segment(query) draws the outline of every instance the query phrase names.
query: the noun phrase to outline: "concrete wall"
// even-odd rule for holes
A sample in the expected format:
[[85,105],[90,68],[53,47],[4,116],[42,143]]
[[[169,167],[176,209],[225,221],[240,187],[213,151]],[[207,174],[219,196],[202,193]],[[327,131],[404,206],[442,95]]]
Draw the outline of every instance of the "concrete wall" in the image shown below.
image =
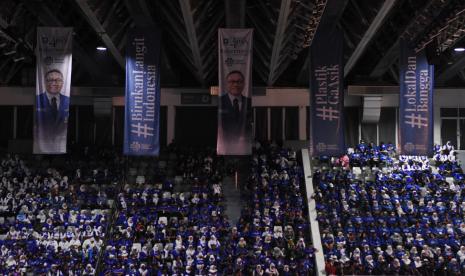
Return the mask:
[[[267,107],[277,106],[286,107],[295,106],[299,107],[299,137],[302,141],[306,139],[306,126],[307,122],[306,113],[306,107],[309,106],[309,98],[310,94],[307,88],[265,88],[264,95],[253,96],[253,106]],[[115,95],[124,95],[124,90],[119,87],[115,88],[109,87],[104,88],[84,87],[72,87],[71,92],[72,96],[71,101],[72,105],[93,105],[93,97],[97,97],[101,98],[108,97],[112,98],[113,106],[124,106],[124,97]],[[441,107],[465,107],[465,89],[436,89],[434,97],[434,143],[440,143],[440,116],[439,112]],[[181,105],[181,93],[209,93],[209,89],[189,88],[162,88],[161,105],[168,107],[168,142],[174,137],[175,107]],[[35,88],[31,87],[0,87],[0,105],[34,105]],[[398,95],[392,94],[383,96],[382,107],[399,107]],[[348,96],[346,92],[344,101],[346,106],[356,107],[357,106],[362,107],[362,97],[358,96]],[[198,106],[217,106],[217,97],[213,96],[211,104]]]

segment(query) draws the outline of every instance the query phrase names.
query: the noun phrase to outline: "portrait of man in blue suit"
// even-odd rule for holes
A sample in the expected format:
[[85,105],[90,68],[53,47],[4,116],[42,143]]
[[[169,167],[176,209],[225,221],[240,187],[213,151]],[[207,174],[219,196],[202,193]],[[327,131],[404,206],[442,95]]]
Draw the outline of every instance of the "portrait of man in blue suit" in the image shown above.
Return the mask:
[[37,106],[37,118],[39,125],[46,136],[50,135],[56,136],[61,134],[66,131],[69,113],[69,97],[63,94],[62,91],[64,80],[62,72],[56,69],[52,69],[46,73],[44,77],[45,91],[37,96],[36,102]]
[[244,76],[241,71],[230,71],[226,77],[226,90],[224,94],[220,99],[221,103],[220,113],[221,119],[221,126],[224,140],[236,140],[251,134],[252,117],[251,99],[242,94],[245,86],[244,80],[245,80]]

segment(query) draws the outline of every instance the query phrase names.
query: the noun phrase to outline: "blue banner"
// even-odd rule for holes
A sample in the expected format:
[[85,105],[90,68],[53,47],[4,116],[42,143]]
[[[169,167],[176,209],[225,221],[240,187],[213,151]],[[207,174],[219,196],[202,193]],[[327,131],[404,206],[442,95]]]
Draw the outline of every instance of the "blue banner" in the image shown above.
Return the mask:
[[433,133],[433,96],[434,66],[428,64],[426,56],[423,50],[417,54],[408,44],[407,41],[402,40],[400,44],[400,79],[399,118],[399,150],[401,154],[410,155],[427,155],[432,153]]
[[141,29],[135,28],[128,31],[128,39],[126,49],[126,69],[125,114],[125,123],[124,154],[129,155],[159,155],[159,149],[160,88],[160,31],[156,29]]
[[344,141],[342,117],[343,104],[344,100],[343,89],[343,32],[337,29],[330,32],[326,32],[320,29],[312,44],[310,52],[311,57],[310,84],[311,95],[310,100],[311,117],[310,122],[311,135],[310,140],[310,146],[312,154],[316,156],[325,155],[339,155],[344,153]]

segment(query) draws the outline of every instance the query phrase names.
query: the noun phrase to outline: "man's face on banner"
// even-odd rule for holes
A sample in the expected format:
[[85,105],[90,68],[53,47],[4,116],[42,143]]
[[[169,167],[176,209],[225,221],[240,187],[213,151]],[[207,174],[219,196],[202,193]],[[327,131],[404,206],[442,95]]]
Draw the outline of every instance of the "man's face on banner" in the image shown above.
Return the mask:
[[241,95],[244,88],[244,80],[241,74],[237,73],[231,73],[227,78],[227,92],[236,97]]
[[45,78],[46,85],[46,89],[48,93],[53,94],[59,94],[62,88],[63,84],[63,75],[57,72],[50,72],[52,73],[48,73]]

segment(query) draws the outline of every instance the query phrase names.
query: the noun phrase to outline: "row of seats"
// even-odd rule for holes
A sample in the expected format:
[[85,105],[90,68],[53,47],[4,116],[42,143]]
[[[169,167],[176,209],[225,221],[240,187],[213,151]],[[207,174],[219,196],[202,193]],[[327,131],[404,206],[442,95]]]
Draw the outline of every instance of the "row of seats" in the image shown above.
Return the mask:
[[[133,167],[125,165],[126,160],[108,149],[98,150],[87,149],[69,156],[59,156],[57,161],[50,157],[25,157],[5,155],[0,164],[0,273],[75,275],[95,275],[98,268],[102,273],[132,275],[231,275],[235,274],[256,275],[314,275],[314,250],[310,241],[302,169],[295,152],[273,146],[264,146],[255,151],[250,161],[251,172],[249,180],[243,186],[245,206],[237,225],[230,225],[225,209],[222,179],[230,171],[222,158],[209,151],[183,151],[175,148],[166,163],[159,159],[136,159]],[[166,177],[168,163],[175,168],[177,185]],[[132,181],[123,185],[118,184],[122,179],[124,167],[127,167],[127,179]]]
[[[114,193],[115,182],[119,181],[118,164],[103,156],[103,150],[92,157],[83,155],[83,160],[73,157],[57,157],[58,161],[31,157],[22,159],[17,155],[6,154],[0,161],[0,273],[5,275],[10,274],[47,274],[94,275],[98,257],[104,241],[109,219],[110,208]],[[56,163],[58,169],[45,166]],[[104,164],[99,160],[106,160]]]
[[[315,199],[317,203],[317,217],[322,235],[325,258],[327,260],[326,269],[329,274],[405,274],[446,273],[459,274],[465,272],[465,232],[465,193],[461,193],[465,185],[461,169],[455,158],[445,158],[440,156],[455,155],[454,150],[436,146],[434,164],[430,164],[429,158],[420,157],[398,156],[392,151],[388,157],[394,162],[390,166],[364,171],[369,173],[365,178],[357,178],[352,169],[344,170],[333,168],[314,172]],[[371,157],[362,153],[361,158],[372,164]]]
[[262,147],[253,152],[251,168],[252,171],[245,190],[247,202],[237,226],[232,229],[233,239],[236,243],[236,264],[234,273],[241,273],[247,275],[314,275],[315,271],[314,264],[314,256],[315,250],[312,245],[308,217],[305,188],[303,180],[303,169],[298,160],[294,151],[277,147]]

